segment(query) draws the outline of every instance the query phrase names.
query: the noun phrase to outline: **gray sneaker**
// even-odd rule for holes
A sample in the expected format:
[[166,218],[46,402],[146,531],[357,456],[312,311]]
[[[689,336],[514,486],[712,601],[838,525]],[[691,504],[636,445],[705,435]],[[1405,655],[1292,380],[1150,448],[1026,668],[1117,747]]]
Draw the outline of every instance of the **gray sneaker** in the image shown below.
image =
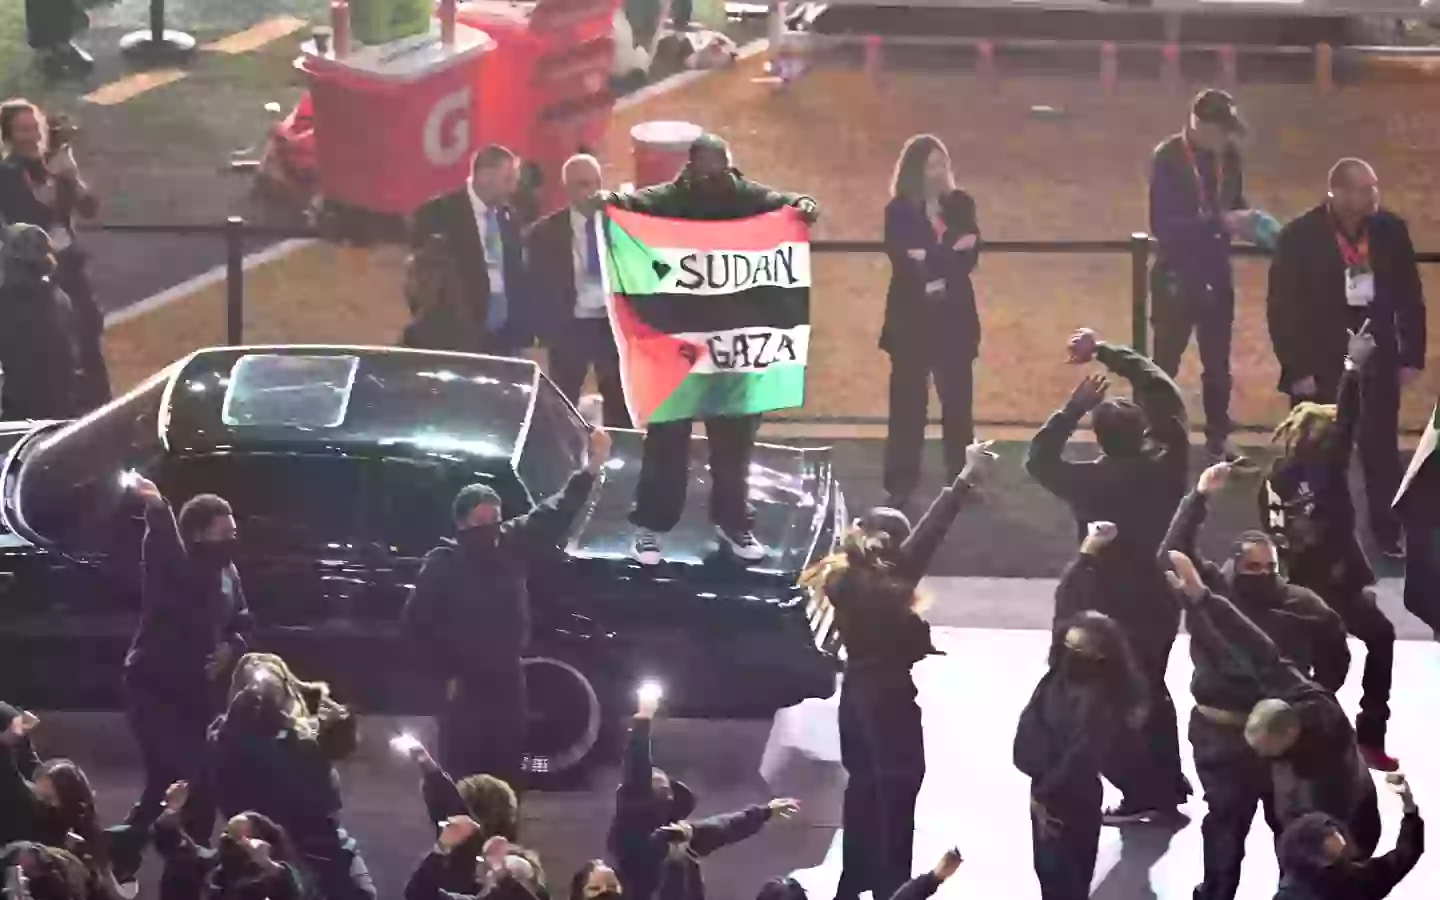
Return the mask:
[[635,560],[643,566],[657,566],[664,560],[658,534],[650,529],[641,528],[637,532],[634,545]]
[[748,562],[754,562],[764,559],[768,554],[767,548],[756,539],[752,531],[748,530],[737,532],[732,532],[717,525],[716,532],[722,546],[726,547],[736,558]]

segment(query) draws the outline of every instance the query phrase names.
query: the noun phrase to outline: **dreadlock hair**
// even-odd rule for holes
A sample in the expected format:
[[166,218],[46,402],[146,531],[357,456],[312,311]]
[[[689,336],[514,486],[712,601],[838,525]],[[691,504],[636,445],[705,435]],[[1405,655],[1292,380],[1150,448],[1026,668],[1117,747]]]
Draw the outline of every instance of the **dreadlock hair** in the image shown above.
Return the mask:
[[1331,434],[1337,415],[1337,406],[1306,401],[1296,405],[1273,432],[1272,443],[1279,445],[1281,452],[1272,463],[1272,474],[1292,465],[1307,462],[1317,454]]
[[929,598],[909,580],[898,573],[895,556],[897,541],[888,532],[872,532],[858,526],[853,526],[843,534],[838,549],[809,566],[800,576],[799,585],[813,594],[823,608],[833,605],[833,595],[843,582],[847,589],[885,605],[893,602],[897,607],[908,607],[915,610],[923,609]]
[[275,654],[252,652],[244,655],[235,667],[228,695],[227,705],[232,704],[237,696],[255,687],[257,680],[270,679],[277,685],[280,692],[279,712],[299,737],[313,740],[319,736],[321,720],[328,715],[345,713],[344,707],[330,698],[328,684],[321,682],[305,682],[296,677],[282,658]]
[[506,781],[487,774],[478,774],[463,778],[456,783],[456,788],[469,813],[480,826],[480,831],[486,837],[501,836],[512,842],[518,840],[518,799],[514,790]]

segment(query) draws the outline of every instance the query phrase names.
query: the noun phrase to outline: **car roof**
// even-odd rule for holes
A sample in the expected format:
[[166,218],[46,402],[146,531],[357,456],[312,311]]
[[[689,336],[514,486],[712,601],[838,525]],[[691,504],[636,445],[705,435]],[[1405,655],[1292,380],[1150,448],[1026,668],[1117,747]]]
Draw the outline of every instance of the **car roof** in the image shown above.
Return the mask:
[[259,451],[393,455],[440,453],[514,462],[525,439],[541,377],[538,366],[529,360],[396,348],[323,345],[286,345],[215,348],[198,351],[177,365],[165,393],[159,430],[167,451],[176,454]]

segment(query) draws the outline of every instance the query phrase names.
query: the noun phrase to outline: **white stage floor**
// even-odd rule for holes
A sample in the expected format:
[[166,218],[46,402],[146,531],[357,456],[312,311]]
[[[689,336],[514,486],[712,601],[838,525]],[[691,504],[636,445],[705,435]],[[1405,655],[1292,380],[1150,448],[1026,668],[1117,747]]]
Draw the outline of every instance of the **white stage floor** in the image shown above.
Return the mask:
[[[1027,781],[1010,763],[1015,720],[1045,668],[1049,636],[1047,631],[935,628],[936,645],[947,654],[921,663],[915,671],[925,721],[928,774],[917,806],[916,870],[928,869],[947,847],[959,846],[966,864],[941,894],[955,897],[1030,900],[1040,895],[1031,867]],[[1198,794],[1186,807],[1191,823],[1176,833],[1149,827],[1103,830],[1093,896],[1129,900],[1188,900],[1201,872],[1200,822],[1206,807]],[[1440,726],[1440,644],[1410,641],[1397,644],[1389,749],[1402,760],[1422,811],[1440,822],[1440,755],[1435,752]],[[835,699],[805,703],[777,715],[761,773],[783,794],[799,752],[809,766],[839,763]],[[1251,831],[1240,894],[1241,900],[1272,900],[1278,874],[1269,830],[1259,817]],[[1197,786],[1184,730],[1192,707],[1188,637],[1181,635],[1173,651],[1167,680],[1178,711],[1187,774]],[[1440,851],[1432,850],[1391,896],[1399,900],[1434,900],[1440,882]],[[831,898],[839,872],[839,830],[821,866],[794,873],[813,898]],[[1399,801],[1381,788],[1381,810],[1386,826],[1380,852],[1392,848],[1400,814]],[[1353,714],[1357,705],[1364,646],[1352,641],[1354,655],[1351,676],[1340,698]],[[823,795],[804,798],[839,811],[834,780]],[[1119,798],[1107,784],[1107,804]]]

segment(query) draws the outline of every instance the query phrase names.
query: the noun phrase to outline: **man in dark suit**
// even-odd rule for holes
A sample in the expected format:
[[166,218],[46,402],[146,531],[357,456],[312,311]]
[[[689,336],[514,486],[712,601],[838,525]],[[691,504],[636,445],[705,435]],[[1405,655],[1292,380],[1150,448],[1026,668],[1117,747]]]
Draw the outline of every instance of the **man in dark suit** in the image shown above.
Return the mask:
[[1150,227],[1159,247],[1150,275],[1155,363],[1173,378],[1194,332],[1200,353],[1207,453],[1215,460],[1234,457],[1228,443],[1231,382],[1230,357],[1235,298],[1230,253],[1231,236],[1248,220],[1240,158],[1235,140],[1247,131],[1231,95],[1222,90],[1206,89],[1194,98],[1186,129],[1161,143],[1153,152],[1149,194]]
[[1328,199],[1284,226],[1270,267],[1267,311],[1270,335],[1281,369],[1280,388],[1294,404],[1304,401],[1335,403],[1350,331],[1358,332],[1367,320],[1377,345],[1375,357],[1365,371],[1358,448],[1365,481],[1370,529],[1382,551],[1393,558],[1403,555],[1399,524],[1389,507],[1399,487],[1402,472],[1397,441],[1401,389],[1415,381],[1423,368],[1426,343],[1426,312],[1415,252],[1404,220],[1379,206],[1378,179],[1373,169],[1361,159],[1342,159],[1330,170]]
[[529,325],[525,306],[524,261],[521,224],[511,204],[519,179],[519,159],[509,149],[493,144],[476,153],[470,181],[464,189],[428,202],[416,212],[412,228],[412,246],[420,250],[434,234],[443,237],[452,252],[465,298],[482,333],[466,344],[498,356],[518,356],[529,343]]
[[631,427],[621,383],[617,349],[607,316],[606,297],[600,270],[600,238],[591,201],[602,185],[601,165],[593,156],[582,154],[571,157],[562,168],[562,179],[570,204],[539,221],[530,231],[528,246],[529,284],[531,291],[534,332],[540,343],[549,350],[549,375],[559,390],[577,404],[586,373],[593,366],[604,405],[605,427]]

